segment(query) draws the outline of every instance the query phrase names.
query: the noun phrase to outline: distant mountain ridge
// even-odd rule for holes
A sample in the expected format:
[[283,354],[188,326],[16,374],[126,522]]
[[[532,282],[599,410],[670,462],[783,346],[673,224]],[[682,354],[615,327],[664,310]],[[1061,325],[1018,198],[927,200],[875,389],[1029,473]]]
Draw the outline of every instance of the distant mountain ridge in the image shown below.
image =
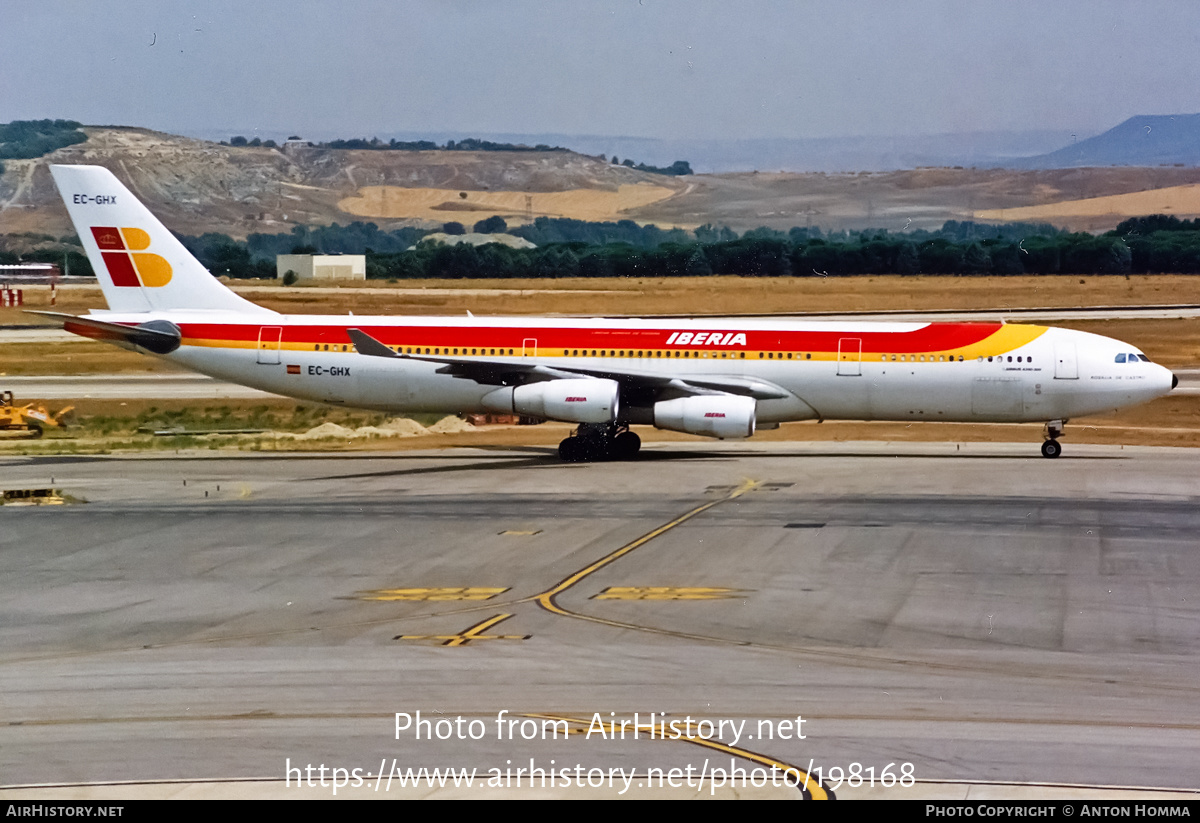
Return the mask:
[[1200,166],[1200,114],[1179,114],[1175,115],[1138,115],[1101,134],[1045,154],[994,164],[996,168],[1031,169],[1056,169],[1107,166],[1144,166],[1173,165]]

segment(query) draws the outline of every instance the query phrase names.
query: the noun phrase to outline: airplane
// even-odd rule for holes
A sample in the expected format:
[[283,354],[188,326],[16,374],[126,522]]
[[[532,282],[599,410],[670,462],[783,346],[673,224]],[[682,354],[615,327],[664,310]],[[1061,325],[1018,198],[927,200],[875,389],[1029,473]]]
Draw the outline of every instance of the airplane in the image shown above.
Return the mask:
[[388,412],[507,413],[578,424],[558,448],[565,462],[634,457],[641,445],[635,424],[724,439],[745,438],[785,421],[828,420],[1044,423],[1042,456],[1056,459],[1067,420],[1146,402],[1172,391],[1178,378],[1128,343],[1084,332],[1024,324],[710,319],[561,319],[518,317],[427,317],[283,315],[246,301],[213,277],[118,179],[104,167],[55,165],[50,168],[109,306],[80,316],[35,311],[58,321],[68,331],[158,357],[205,375],[294,398]]

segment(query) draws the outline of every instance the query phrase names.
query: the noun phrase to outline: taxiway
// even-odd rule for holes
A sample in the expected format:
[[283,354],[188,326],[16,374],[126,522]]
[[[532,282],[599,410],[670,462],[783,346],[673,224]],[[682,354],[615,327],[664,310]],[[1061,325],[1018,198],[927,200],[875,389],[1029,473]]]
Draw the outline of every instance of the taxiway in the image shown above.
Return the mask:
[[[651,444],[636,463],[561,464],[549,448],[339,455],[2,458],[5,488],[57,487],[82,503],[3,510],[0,520],[0,686],[7,722],[0,730],[0,771],[7,785],[282,778],[289,762],[378,770],[380,764],[501,769],[536,763],[639,770],[775,763],[810,771],[911,765],[918,785],[899,797],[1016,796],[1015,784],[1200,788],[1194,768],[1200,733],[1193,711],[1200,694],[1199,450],[1076,446],[1058,462],[1031,456],[1027,445],[834,443]],[[732,753],[688,740],[504,739],[494,733],[500,715],[614,721],[650,714],[746,722]],[[488,729],[482,739],[396,737],[395,712],[479,721]],[[868,788],[841,785],[839,797],[868,796]],[[778,733],[801,715],[804,735]]]

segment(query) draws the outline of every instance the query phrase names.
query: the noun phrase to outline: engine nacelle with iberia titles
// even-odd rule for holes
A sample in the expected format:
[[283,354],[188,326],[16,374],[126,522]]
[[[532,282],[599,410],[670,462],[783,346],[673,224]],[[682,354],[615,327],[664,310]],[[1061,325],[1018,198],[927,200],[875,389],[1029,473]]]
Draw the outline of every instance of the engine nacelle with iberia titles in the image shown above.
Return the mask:
[[576,423],[607,423],[615,420],[618,412],[619,386],[616,381],[594,378],[554,380],[498,389],[484,396],[481,402],[487,408],[496,412],[518,414]]
[[725,439],[732,438],[748,438],[754,434],[756,422],[756,402],[753,398],[729,395],[701,395],[660,402],[654,405],[654,425],[658,428]]

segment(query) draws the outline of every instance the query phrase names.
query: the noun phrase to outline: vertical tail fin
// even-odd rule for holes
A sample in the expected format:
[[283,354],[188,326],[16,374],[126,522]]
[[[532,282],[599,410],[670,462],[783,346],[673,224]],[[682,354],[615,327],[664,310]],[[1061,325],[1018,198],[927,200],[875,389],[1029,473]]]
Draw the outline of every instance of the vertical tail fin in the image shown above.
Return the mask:
[[263,313],[268,311],[236,295],[212,276],[195,258],[108,169],[102,167],[53,165],[51,171],[111,310],[122,312],[143,312],[178,309],[209,309]]

